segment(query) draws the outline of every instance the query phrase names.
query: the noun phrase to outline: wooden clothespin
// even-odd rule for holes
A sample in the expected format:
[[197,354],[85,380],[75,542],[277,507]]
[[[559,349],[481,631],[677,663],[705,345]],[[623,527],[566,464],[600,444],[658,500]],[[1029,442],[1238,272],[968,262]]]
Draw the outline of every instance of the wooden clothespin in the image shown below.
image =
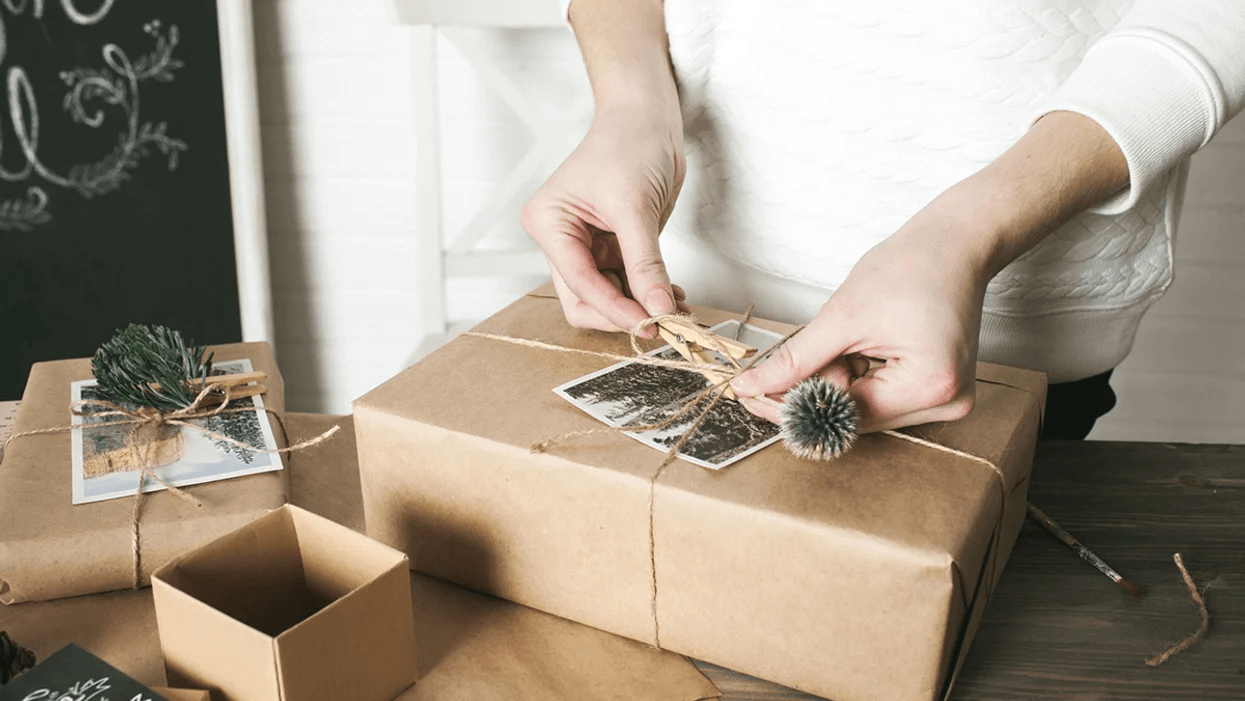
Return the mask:
[[[261,382],[266,379],[266,374],[261,371],[248,372],[209,376],[206,384],[229,388],[230,400],[261,395],[265,393],[268,388]],[[190,387],[200,392],[204,384],[202,378],[195,378],[186,382]],[[224,396],[223,392],[207,398],[208,403],[219,402]],[[153,389],[160,390],[160,384],[151,382]]]
[[[658,333],[666,342],[677,350],[684,359],[691,363],[706,364],[722,364],[713,355],[714,350],[720,349],[725,351],[726,360],[732,367],[724,367],[721,372],[698,368],[697,370],[715,385],[726,381],[733,375],[732,368],[737,372],[741,367],[738,361],[755,353],[757,349],[734,339],[723,337],[700,325],[690,318],[673,317],[665,319],[657,324]],[[737,399],[729,385],[724,385],[723,393],[726,398]]]

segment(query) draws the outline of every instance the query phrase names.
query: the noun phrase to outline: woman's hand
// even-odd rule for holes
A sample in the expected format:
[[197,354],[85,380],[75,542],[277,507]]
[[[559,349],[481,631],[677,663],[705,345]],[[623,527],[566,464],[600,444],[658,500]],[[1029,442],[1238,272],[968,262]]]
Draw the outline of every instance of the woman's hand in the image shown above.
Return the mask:
[[[975,225],[948,212],[945,202],[935,202],[863,257],[809,325],[755,369],[736,378],[731,384],[747,409],[776,423],[779,419],[776,405],[748,398],[767,395],[777,399],[798,382],[816,373],[850,392],[860,412],[862,432],[961,418],[973,407],[975,366],[982,303],[989,276],[985,261],[955,245],[964,228]],[[885,360],[884,366],[868,372],[868,358]]]
[[[685,167],[681,114],[668,49],[662,0],[573,0],[568,13],[583,55],[597,106],[593,124],[584,140],[523,208],[523,225],[550,261],[553,280],[567,320],[576,327],[608,330],[632,330],[648,317],[682,309],[682,290],[671,285],[658,245],[658,234],[670,215],[683,182]],[[655,333],[648,328],[641,335],[651,338]]]
[[[1129,183],[1129,168],[1117,143],[1095,121],[1074,112],[1053,112],[1041,118],[1014,146],[980,172],[946,190],[890,237],[866,253],[808,326],[770,359],[731,382],[740,398],[765,395],[777,399],[801,380],[819,373],[854,396],[861,415],[861,431],[866,432],[961,418],[973,407],[978,336],[986,285],[993,276],[1068,219],[1111,195]],[[747,409],[777,423],[779,411],[770,403],[744,399]],[[886,361],[882,367],[867,372],[869,357]]]
[[612,107],[599,110],[588,135],[523,208],[523,226],[549,259],[555,286],[568,322],[577,327],[609,330],[632,329],[649,316],[673,312],[682,305],[683,291],[671,285],[658,245],[658,236],[673,208],[685,174],[681,121],[675,115],[664,118],[642,109]]

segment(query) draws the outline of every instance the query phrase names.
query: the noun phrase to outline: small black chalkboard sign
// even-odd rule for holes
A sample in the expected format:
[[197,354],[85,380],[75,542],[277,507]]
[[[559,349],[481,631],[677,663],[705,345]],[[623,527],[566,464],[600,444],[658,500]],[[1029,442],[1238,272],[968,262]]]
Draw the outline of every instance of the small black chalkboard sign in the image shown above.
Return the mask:
[[0,687],[0,701],[167,701],[164,697],[155,693],[78,646],[70,644],[12,681]]
[[130,322],[155,323],[179,329],[202,344],[242,340],[217,0],[58,0],[4,0],[0,10],[0,400],[19,399],[33,361],[89,356],[97,345]]

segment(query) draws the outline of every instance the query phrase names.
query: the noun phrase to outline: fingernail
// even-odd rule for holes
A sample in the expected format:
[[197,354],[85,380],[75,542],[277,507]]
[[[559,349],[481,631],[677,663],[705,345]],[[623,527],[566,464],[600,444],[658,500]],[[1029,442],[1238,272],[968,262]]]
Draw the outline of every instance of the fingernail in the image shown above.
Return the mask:
[[733,378],[729,383],[733,391],[740,397],[745,397],[750,398],[755,397],[757,393],[754,390],[754,384],[750,372],[745,372]]
[[650,292],[645,301],[645,309],[651,315],[656,315],[673,313],[675,309],[674,301],[669,291],[664,289],[658,289]]

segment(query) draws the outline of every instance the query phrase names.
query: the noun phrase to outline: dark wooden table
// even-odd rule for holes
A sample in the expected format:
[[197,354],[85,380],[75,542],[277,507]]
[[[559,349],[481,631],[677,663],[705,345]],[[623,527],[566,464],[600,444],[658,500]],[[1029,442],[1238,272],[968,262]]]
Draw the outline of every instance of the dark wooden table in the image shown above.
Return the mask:
[[[1245,701],[1245,446],[1091,442],[1046,443],[1039,447],[1029,499],[1145,592],[1143,600],[1134,599],[1030,521],[1022,531],[951,698],[955,701],[1048,699],[1223,700]],[[791,701],[813,697],[707,664],[696,663],[721,691],[723,701]],[[1204,639],[1158,668],[1149,668],[1144,661],[1194,631],[1201,621],[1171,556],[1179,551],[1197,586],[1205,592],[1211,627]]]

